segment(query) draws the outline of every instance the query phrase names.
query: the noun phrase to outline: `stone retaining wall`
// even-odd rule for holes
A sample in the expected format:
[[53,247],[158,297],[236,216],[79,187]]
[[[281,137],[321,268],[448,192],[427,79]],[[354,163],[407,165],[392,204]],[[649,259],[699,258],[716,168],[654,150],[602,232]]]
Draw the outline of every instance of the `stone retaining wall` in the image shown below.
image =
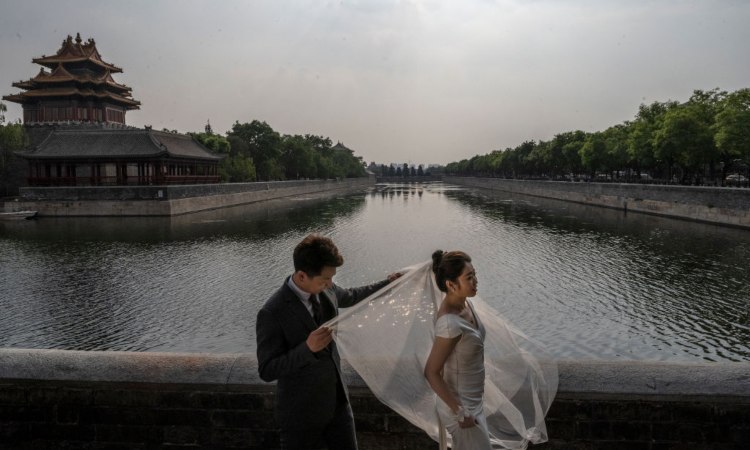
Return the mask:
[[[278,436],[273,414],[273,385],[261,382],[257,374],[257,363],[251,354],[186,354],[0,349],[0,449],[74,448],[79,449],[278,449]],[[533,449],[745,449],[750,445],[750,363],[696,365],[636,362],[575,362],[560,362],[560,388],[547,419],[550,441]],[[376,400],[357,375],[345,366],[345,377],[351,392],[361,450],[412,449],[437,449],[437,445],[423,433]]]
[[446,183],[489,189],[618,209],[630,212],[638,212],[731,226],[750,228],[750,189],[711,187],[634,184],[616,183],[594,183],[518,180],[493,178],[455,177],[443,177]]
[[21,199],[16,202],[5,202],[5,211],[36,210],[40,216],[172,216],[251,203],[284,197],[338,190],[359,189],[376,183],[374,177],[331,180],[309,180],[196,185],[152,186],[105,186],[83,187],[26,187],[20,189]]

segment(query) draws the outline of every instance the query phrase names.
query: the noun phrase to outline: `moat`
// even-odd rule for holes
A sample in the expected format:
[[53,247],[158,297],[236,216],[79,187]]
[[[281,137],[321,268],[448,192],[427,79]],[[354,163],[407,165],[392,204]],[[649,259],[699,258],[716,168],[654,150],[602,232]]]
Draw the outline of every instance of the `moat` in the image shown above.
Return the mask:
[[0,309],[0,347],[195,352],[254,352],[254,322],[257,309],[291,271],[291,250],[301,237],[314,230],[333,237],[346,259],[335,280],[344,287],[373,282],[391,271],[427,259],[434,249],[463,249],[472,255],[479,277],[479,294],[527,334],[548,346],[555,357],[570,359],[704,361],[750,361],[750,319],[748,311],[750,272],[750,231],[649,216],[550,200],[431,183],[406,185],[380,184],[354,194],[298,197],[169,218],[44,218],[28,222],[0,223]]

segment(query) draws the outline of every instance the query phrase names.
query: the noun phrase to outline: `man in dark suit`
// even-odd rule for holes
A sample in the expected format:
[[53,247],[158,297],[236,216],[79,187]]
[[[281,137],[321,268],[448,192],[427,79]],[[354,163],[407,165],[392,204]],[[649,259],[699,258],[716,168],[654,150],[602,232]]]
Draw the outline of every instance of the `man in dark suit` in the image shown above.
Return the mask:
[[331,450],[356,450],[357,446],[352,412],[349,402],[347,389],[342,380],[339,355],[330,329],[318,326],[337,315],[339,307],[350,307],[402,275],[398,273],[390,274],[387,279],[373,285],[351,289],[344,289],[334,284],[332,280],[337,268],[343,264],[343,259],[334,243],[328,238],[312,233],[297,245],[293,254],[294,272],[270,298],[258,313],[256,326],[257,354],[260,378],[268,382],[277,380],[276,402],[282,449],[318,449],[324,446]]

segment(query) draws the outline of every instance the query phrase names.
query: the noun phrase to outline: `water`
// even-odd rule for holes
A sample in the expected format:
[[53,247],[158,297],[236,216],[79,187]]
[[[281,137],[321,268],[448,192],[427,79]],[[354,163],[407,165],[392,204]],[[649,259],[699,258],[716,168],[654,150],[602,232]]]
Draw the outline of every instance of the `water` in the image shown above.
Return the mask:
[[255,312],[292,271],[291,251],[304,235],[316,231],[332,237],[346,259],[335,280],[342,286],[355,286],[380,280],[389,272],[428,259],[433,249],[462,249],[472,255],[479,277],[479,295],[530,336],[546,345],[554,356],[567,359],[706,361],[750,361],[750,232],[529,197],[434,184],[382,185],[354,194],[287,199],[172,218],[44,218],[28,222],[0,222],[0,347],[102,350],[214,352],[254,352]]

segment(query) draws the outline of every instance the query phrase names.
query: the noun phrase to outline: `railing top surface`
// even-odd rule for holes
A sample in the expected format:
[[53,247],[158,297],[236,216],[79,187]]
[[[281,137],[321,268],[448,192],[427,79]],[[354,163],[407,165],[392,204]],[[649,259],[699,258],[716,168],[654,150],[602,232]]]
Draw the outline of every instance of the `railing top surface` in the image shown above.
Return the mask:
[[[264,385],[257,372],[257,360],[253,354],[161,353],[155,352],[106,352],[24,349],[0,349],[0,379],[100,382],[112,382],[168,384],[247,385]],[[750,401],[750,363],[718,363],[682,364],[636,361],[559,361],[560,385],[559,392],[582,394],[688,396],[710,396],[743,398]],[[349,386],[365,386],[364,381],[345,363],[343,372]]]

